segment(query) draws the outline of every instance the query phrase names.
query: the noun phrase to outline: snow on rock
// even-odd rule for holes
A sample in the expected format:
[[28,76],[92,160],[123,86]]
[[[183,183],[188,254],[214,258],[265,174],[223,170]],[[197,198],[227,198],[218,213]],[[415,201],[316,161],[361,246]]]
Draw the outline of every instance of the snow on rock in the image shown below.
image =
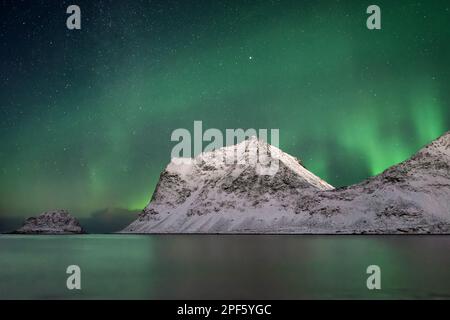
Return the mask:
[[319,214],[330,217],[329,221],[333,221],[334,228],[342,232],[353,233],[365,232],[370,233],[450,233],[450,132],[448,132],[423,148],[408,160],[389,168],[380,174],[355,185],[338,189],[330,193],[320,193],[315,196],[313,205],[301,208],[313,215]]
[[27,234],[78,234],[85,233],[77,220],[73,217],[65,210],[55,210],[42,213],[42,214],[37,217],[31,217],[26,220],[21,228],[15,231],[14,233]]
[[[295,158],[268,144],[253,137],[239,144],[204,153],[193,159],[173,159],[161,175],[151,201],[135,221],[121,232],[128,233],[404,233],[450,233],[450,133],[446,133],[420,151],[410,159],[388,169],[379,175],[352,186],[336,189],[310,172]],[[265,165],[277,159],[278,171],[273,175],[263,175],[259,166],[254,164],[265,158]],[[231,158],[235,161],[223,161]]]

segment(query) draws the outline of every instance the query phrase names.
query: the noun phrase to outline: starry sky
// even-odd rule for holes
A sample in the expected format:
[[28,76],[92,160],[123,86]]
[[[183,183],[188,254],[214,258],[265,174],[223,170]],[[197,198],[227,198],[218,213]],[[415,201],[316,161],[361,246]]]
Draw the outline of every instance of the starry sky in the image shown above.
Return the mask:
[[[335,186],[342,186],[358,182],[406,159],[421,147],[450,128],[450,1],[367,1],[363,0],[277,1],[188,0],[172,1],[22,1],[0,0],[0,217],[24,217],[55,208],[68,208],[75,216],[88,217],[94,212],[107,208],[142,209],[148,202],[161,172],[170,159],[170,152],[175,143],[170,141],[170,133],[177,128],[193,129],[193,120],[203,120],[203,128],[279,128],[281,149],[301,159],[308,169]],[[368,30],[366,8],[372,4],[380,5],[382,15],[382,30]],[[72,3],[81,7],[81,30],[68,30],[66,9]]]

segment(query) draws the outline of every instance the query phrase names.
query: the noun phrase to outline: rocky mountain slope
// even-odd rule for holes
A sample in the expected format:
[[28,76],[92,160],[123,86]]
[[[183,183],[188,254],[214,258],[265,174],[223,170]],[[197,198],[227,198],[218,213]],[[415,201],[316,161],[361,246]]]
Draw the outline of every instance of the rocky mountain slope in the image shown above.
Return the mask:
[[31,217],[27,219],[24,223],[22,227],[15,231],[14,233],[25,234],[78,234],[85,233],[77,220],[73,217],[65,210],[57,210],[53,211],[49,211],[43,213],[37,217]]
[[389,168],[382,173],[361,183],[336,190],[330,193],[320,193],[314,196],[311,204],[298,206],[300,210],[309,212],[312,216],[319,215],[332,218],[330,219],[322,219],[323,227],[350,233],[366,232],[375,233],[450,233],[450,132],[448,132],[423,148],[408,160]]
[[[174,159],[162,174],[150,203],[133,223],[122,231],[126,233],[338,233],[400,233],[404,232],[421,233],[435,233],[450,232],[450,133],[447,133],[422,149],[410,159],[388,169],[384,172],[359,184],[337,190],[304,168],[298,160],[276,148],[254,138],[245,141],[240,144],[201,154],[194,159]],[[267,162],[278,160],[279,167],[275,175],[263,175],[255,164],[260,153],[267,156]],[[237,156],[237,161],[230,163],[221,161],[231,155]]]

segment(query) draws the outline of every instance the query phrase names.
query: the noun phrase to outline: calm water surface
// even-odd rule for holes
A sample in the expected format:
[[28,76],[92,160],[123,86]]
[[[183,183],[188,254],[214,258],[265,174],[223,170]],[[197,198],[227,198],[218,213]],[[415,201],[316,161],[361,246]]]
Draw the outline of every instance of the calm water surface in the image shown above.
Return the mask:
[[[450,298],[450,236],[269,236],[241,235],[237,236],[193,235],[147,236],[117,235],[43,236],[0,235],[0,299],[213,299],[217,298],[240,299],[284,299],[355,298],[359,299],[402,298]],[[382,273],[382,290],[370,292],[366,287],[366,267],[373,264],[380,265]],[[82,273],[82,291],[66,289],[66,267],[73,264],[79,265]]]

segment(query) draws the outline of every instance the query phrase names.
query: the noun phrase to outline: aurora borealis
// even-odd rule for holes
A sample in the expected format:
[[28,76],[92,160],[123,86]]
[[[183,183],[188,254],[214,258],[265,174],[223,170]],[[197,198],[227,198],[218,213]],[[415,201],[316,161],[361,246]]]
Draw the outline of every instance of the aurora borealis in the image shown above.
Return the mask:
[[[194,120],[202,120],[205,128],[279,128],[281,149],[301,159],[309,170],[336,186],[356,183],[410,157],[415,151],[450,128],[450,3],[446,1],[217,1],[77,1],[2,1],[0,37],[0,138],[0,216],[25,217],[51,208],[66,208],[77,216],[88,216],[96,210],[107,208],[141,209],[147,204],[161,172],[170,159],[171,148],[170,133],[179,127],[192,130]],[[74,3],[80,6],[82,14],[82,30],[68,30],[65,25],[67,6]],[[382,9],[382,30],[368,30],[366,8],[375,2]]]

